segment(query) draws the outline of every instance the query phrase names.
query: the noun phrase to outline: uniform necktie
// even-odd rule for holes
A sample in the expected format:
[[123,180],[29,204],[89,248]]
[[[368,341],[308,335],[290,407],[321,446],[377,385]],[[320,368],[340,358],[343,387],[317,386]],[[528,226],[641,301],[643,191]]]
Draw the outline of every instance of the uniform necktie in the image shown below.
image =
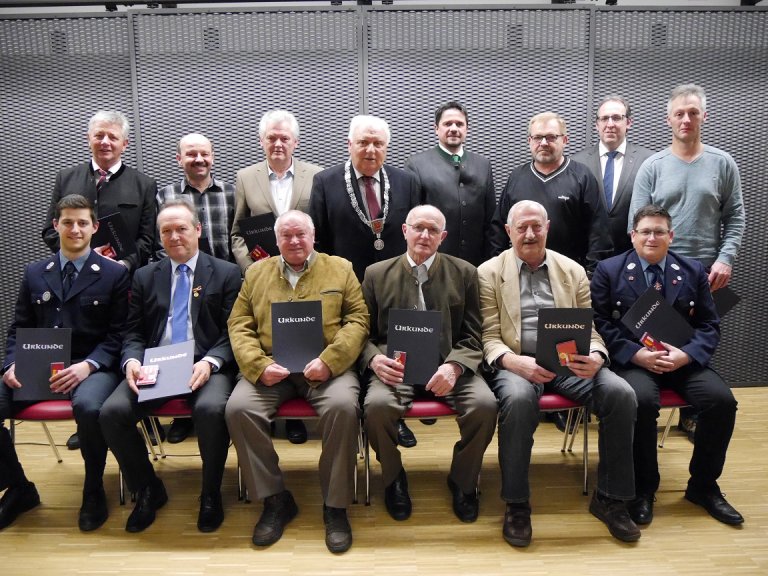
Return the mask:
[[172,302],[173,308],[171,326],[172,331],[171,342],[173,344],[186,341],[187,337],[188,303],[189,302],[190,282],[187,274],[188,266],[184,264],[180,264],[177,269],[178,271],[178,276]]
[[363,176],[365,187],[366,201],[368,206],[370,218],[374,219],[378,218],[381,210],[374,187],[374,177]]
[[62,278],[63,296],[65,300],[74,282],[76,274],[76,268],[72,262],[68,261],[65,265],[63,271]]
[[428,278],[428,272],[425,263],[417,266],[412,267],[412,274],[416,279],[418,283],[418,310],[426,310],[426,306],[423,293],[422,286]]
[[649,285],[661,292],[663,291],[663,273],[661,269],[657,264],[649,265],[647,269],[650,274]]
[[607,159],[604,172],[603,181],[606,204],[607,209],[610,210],[612,206],[614,175],[614,160],[618,153],[618,151],[611,151],[607,152]]

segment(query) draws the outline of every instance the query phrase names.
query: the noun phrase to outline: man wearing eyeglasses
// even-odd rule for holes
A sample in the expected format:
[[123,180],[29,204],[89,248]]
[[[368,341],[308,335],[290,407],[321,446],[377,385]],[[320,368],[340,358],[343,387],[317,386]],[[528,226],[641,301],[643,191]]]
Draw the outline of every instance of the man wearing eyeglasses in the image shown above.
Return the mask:
[[[381,465],[386,508],[394,520],[406,520],[412,514],[406,474],[396,440],[398,420],[412,404],[414,397],[440,398],[456,410],[461,438],[455,445],[447,483],[452,495],[454,513],[461,522],[473,522],[478,518],[479,506],[477,486],[483,455],[493,436],[497,412],[496,399],[486,383],[477,373],[482,360],[480,311],[477,270],[465,260],[436,251],[447,235],[444,215],[435,206],[423,205],[411,210],[401,228],[407,247],[406,253],[368,267],[363,283],[363,293],[371,319],[370,337],[359,359],[361,371],[369,382],[364,404],[366,432]],[[438,367],[424,387],[404,380],[404,366],[388,353],[388,336],[394,329],[389,322],[390,309],[439,310],[442,319]]]
[[598,106],[595,125],[599,138],[598,144],[587,148],[573,155],[572,159],[586,165],[596,177],[601,193],[605,199],[610,233],[613,245],[613,254],[620,254],[632,247],[627,230],[627,220],[634,181],[638,170],[645,159],[652,155],[652,151],[627,141],[627,133],[633,122],[631,107],[625,99],[618,95],[609,95],[602,99]]
[[730,282],[733,263],[740,247],[745,226],[745,213],[738,167],[732,157],[722,150],[703,144],[700,131],[707,118],[707,99],[702,87],[692,84],[677,86],[672,92],[667,104],[667,122],[672,132],[672,146],[651,156],[640,168],[633,190],[627,226],[631,226],[634,214],[640,208],[651,203],[663,206],[670,214],[677,233],[676,251],[680,254],[698,260],[706,267],[712,292],[724,287]]
[[[609,351],[614,371],[628,382],[635,391],[638,403],[633,445],[636,497],[627,507],[635,524],[646,525],[652,521],[655,496],[660,480],[656,445],[660,386],[675,388],[699,413],[685,498],[702,507],[717,520],[730,525],[739,525],[745,520],[724,498],[717,483],[724,466],[727,448],[734,428],[737,403],[729,387],[708,365],[719,341],[719,319],[711,296],[707,274],[701,263],[668,250],[674,235],[671,215],[662,207],[651,205],[638,209],[634,216],[631,236],[634,249],[599,263],[591,282],[591,293],[596,325]],[[638,298],[651,287],[657,289],[694,330],[693,338],[679,348],[662,341],[662,350],[647,349],[620,320]]]
[[550,112],[544,112],[531,118],[528,128],[528,142],[533,160],[513,170],[501,195],[492,221],[493,233],[492,244],[493,254],[497,255],[511,246],[505,230],[506,216],[513,205],[522,200],[531,200],[543,204],[554,224],[548,238],[548,247],[574,260],[584,266],[590,274],[598,261],[610,255],[612,250],[605,204],[601,197],[597,180],[587,167],[564,155],[564,149],[568,142],[566,122],[560,115]]

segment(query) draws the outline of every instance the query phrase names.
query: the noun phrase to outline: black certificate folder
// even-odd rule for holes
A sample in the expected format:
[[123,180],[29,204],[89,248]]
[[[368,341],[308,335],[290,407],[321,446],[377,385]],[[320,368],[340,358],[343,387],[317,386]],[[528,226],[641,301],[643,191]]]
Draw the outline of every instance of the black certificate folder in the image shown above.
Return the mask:
[[666,300],[660,292],[651,287],[645,291],[622,317],[622,321],[639,340],[645,332],[651,335],[654,339],[666,342],[676,347],[680,347],[686,344],[693,336],[694,330],[683,317]]
[[293,374],[303,373],[306,364],[318,357],[324,348],[324,341],[322,327],[322,305],[320,300],[307,301],[277,302],[272,304],[272,351],[275,362],[289,370]]
[[69,397],[65,394],[55,393],[50,390],[50,379],[54,371],[63,369],[69,366],[71,361],[71,328],[18,328],[16,332],[15,363],[15,374],[22,387],[13,391],[13,401],[24,401],[63,400]]
[[245,218],[238,221],[241,234],[249,252],[257,251],[261,258],[278,255],[279,251],[277,247],[274,225],[276,220],[275,216],[271,212],[264,214]]
[[153,348],[145,349],[143,366],[158,366],[157,378],[154,384],[139,387],[138,401],[142,402],[155,399],[172,397],[187,394],[191,392],[189,384],[193,372],[195,344],[193,339],[184,342]]
[[538,311],[538,321],[536,355],[537,364],[560,376],[574,376],[573,372],[568,368],[567,363],[562,363],[557,346],[570,341],[575,341],[577,353],[581,355],[588,355],[590,346],[593,312],[591,308],[543,308]]
[[441,313],[437,311],[423,311],[404,309],[390,309],[388,320],[388,331],[387,356],[400,362],[405,366],[404,382],[408,384],[423,386],[427,384],[438,368],[440,360],[440,342],[442,323]]
[[98,219],[99,227],[92,237],[91,246],[96,247],[109,244],[115,252],[114,259],[121,260],[131,255],[137,253],[137,247],[134,239],[128,230],[125,220],[120,212],[115,212]]

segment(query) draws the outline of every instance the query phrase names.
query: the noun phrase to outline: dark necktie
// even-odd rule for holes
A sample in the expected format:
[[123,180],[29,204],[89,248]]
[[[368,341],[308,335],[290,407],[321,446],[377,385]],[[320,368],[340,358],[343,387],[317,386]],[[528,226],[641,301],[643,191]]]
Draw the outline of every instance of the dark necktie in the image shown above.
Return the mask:
[[649,281],[649,285],[656,289],[658,291],[663,292],[663,272],[657,264],[649,265],[647,269],[650,276]]
[[609,151],[607,154],[607,159],[604,172],[603,181],[606,204],[607,210],[610,210],[612,206],[613,191],[614,173],[614,160],[618,153],[618,151]]
[[378,218],[381,210],[374,187],[374,177],[363,176],[365,187],[366,201],[368,206],[370,218],[374,219]]
[[96,183],[96,187],[97,197],[102,191],[104,186],[107,181],[107,179],[109,172],[98,168],[97,173],[99,177]]
[[412,273],[418,284],[418,310],[426,310],[426,306],[423,293],[422,286],[428,278],[428,271],[425,263],[417,266],[412,266]]
[[74,265],[70,260],[65,265],[63,270],[62,277],[63,296],[65,300],[75,280],[76,274],[76,269]]
[[171,339],[172,344],[183,342],[187,340],[187,330],[188,308],[190,285],[189,279],[187,273],[188,267],[184,264],[180,264],[177,269],[178,271],[178,276],[172,302],[173,307],[171,325],[172,332]]

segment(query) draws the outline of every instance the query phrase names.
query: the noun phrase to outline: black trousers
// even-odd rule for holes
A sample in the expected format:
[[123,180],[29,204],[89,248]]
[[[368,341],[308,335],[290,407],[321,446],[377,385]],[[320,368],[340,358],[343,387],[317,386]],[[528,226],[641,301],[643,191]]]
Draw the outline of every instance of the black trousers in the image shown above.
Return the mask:
[[[136,426],[137,422],[168,399],[139,403],[136,395],[124,380],[104,404],[101,417],[102,429],[108,445],[116,457],[130,490],[135,492],[148,485],[156,478],[154,469],[148,457],[146,445]],[[189,395],[203,468],[202,493],[219,492],[229,445],[229,436],[224,417],[225,406],[234,386],[232,375],[228,373],[216,373],[200,388]]]
[[719,490],[717,481],[723,471],[728,447],[734,428],[737,403],[730,389],[720,376],[711,368],[689,365],[670,373],[658,375],[638,367],[616,368],[615,372],[625,379],[635,391],[638,403],[637,418],[633,444],[636,485],[636,494],[653,495],[658,488],[660,480],[657,456],[657,423],[660,407],[660,386],[676,390],[700,414],[695,434],[693,454],[689,466],[690,478],[688,483],[690,488],[701,491]]

